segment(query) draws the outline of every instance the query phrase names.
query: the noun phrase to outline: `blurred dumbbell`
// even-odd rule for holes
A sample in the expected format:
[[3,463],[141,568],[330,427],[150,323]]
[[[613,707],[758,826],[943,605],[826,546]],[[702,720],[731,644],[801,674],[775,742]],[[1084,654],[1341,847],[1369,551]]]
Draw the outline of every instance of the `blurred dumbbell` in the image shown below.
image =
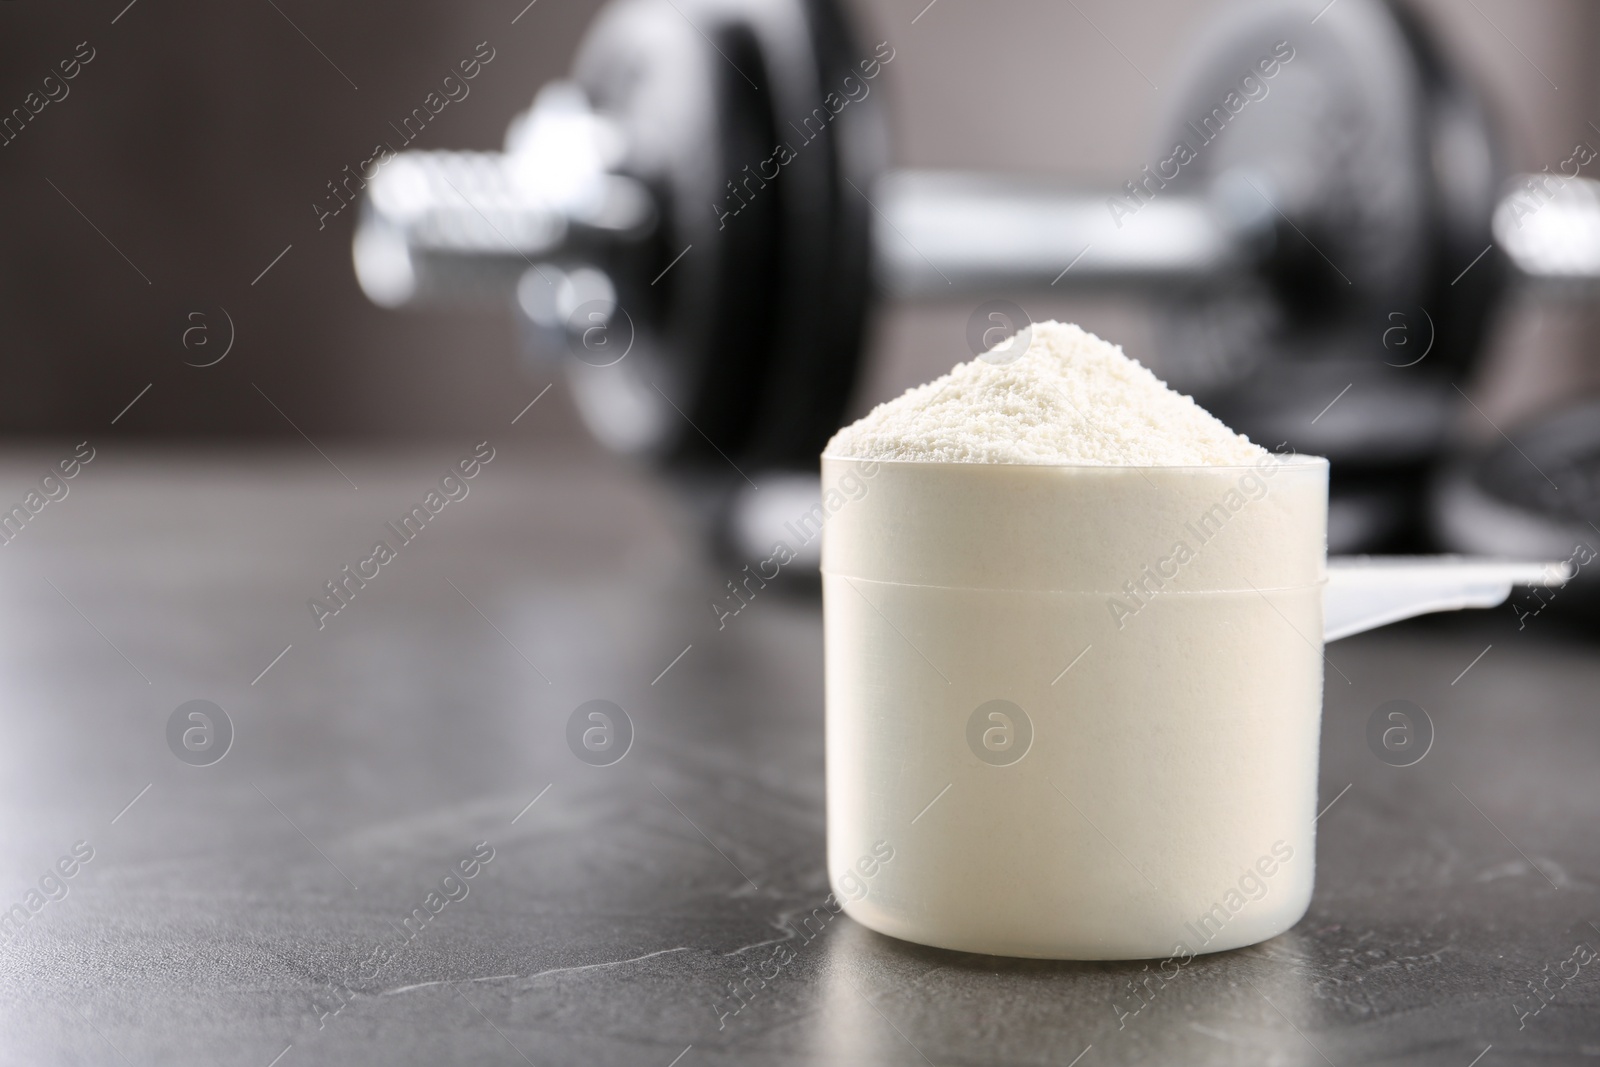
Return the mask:
[[1496,443],[1451,459],[1441,470],[1433,492],[1433,514],[1438,538],[1445,546],[1463,553],[1511,558],[1536,558],[1565,561],[1572,579],[1559,589],[1525,590],[1510,598],[1506,623],[1518,632],[1548,623],[1547,608],[1556,616],[1584,615],[1592,622],[1600,622],[1600,399],[1576,402],[1514,429]]
[[[1157,306],[1159,365],[1168,378],[1255,440],[1328,455],[1335,463],[1332,547],[1344,551],[1389,537],[1420,500],[1420,472],[1437,454],[1457,398],[1450,386],[1477,353],[1489,314],[1511,276],[1583,283],[1600,275],[1600,210],[1586,183],[1538,175],[1507,182],[1483,108],[1411,18],[1381,0],[1252,3],[1213,27],[1194,55],[1148,166],[1121,188],[1084,193],[1032,176],[887,170],[880,73],[895,59],[894,44],[858,45],[833,0],[611,0],[586,34],[568,80],[549,85],[511,125],[503,152],[402,152],[372,175],[353,251],[368,296],[384,306],[470,300],[515,306],[531,360],[563,368],[586,424],[611,449],[650,458],[732,515],[724,531],[770,548],[761,519],[786,492],[814,494],[815,456],[841,420],[860,366],[866,317],[875,298],[952,298],[1109,289],[1147,293]],[[740,497],[773,485],[762,507]]]

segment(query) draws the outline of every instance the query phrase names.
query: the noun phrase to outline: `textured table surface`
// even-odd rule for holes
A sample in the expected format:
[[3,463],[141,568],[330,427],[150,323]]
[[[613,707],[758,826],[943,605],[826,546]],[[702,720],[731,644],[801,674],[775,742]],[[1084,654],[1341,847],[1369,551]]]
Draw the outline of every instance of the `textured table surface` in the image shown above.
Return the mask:
[[[824,901],[821,631],[814,598],[765,594],[719,632],[707,603],[727,578],[701,559],[688,526],[664,491],[605,464],[542,458],[508,431],[485,470],[320,630],[306,602],[370,549],[469,450],[327,450],[338,471],[310,450],[167,454],[100,443],[94,460],[0,552],[0,717],[0,907],[21,906],[0,952],[0,1062],[22,1064],[619,1064],[1201,1064],[1573,1063],[1600,1058],[1600,961],[1579,965],[1600,929],[1600,655],[1556,619],[1496,614],[1389,629],[1332,646],[1324,723],[1317,895],[1303,923],[1268,944],[1191,961],[1173,980],[1149,982],[1146,965],[1023,962],[929,950],[876,935],[840,916],[807,941],[786,924]],[[1437,738],[1424,761],[1401,769],[1377,760],[1364,739],[1369,715],[1391,698],[1428,708]],[[572,710],[595,698],[617,702],[634,722],[633,748],[611,767],[582,764],[564,740]],[[195,698],[222,706],[236,735],[220,762],[191,767],[168,749],[168,718]],[[787,936],[794,959],[729,1017],[725,987]],[[68,449],[7,455],[0,467],[0,501],[19,500]]]

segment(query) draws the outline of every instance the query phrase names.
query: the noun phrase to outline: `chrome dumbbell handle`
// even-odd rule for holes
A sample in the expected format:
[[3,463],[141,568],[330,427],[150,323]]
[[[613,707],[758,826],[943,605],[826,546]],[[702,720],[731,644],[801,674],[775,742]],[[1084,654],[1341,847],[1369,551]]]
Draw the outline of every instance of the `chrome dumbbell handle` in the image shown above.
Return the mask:
[[[1103,199],[1025,181],[957,173],[902,171],[887,175],[875,192],[875,279],[880,290],[897,297],[939,297],[982,291],[1086,286],[1147,287],[1239,266],[1242,258],[1236,232],[1210,203],[1192,197],[1170,197],[1117,224],[1108,213]],[[409,152],[400,154],[374,177],[354,242],[355,269],[366,294],[381,306],[504,299],[530,267],[573,258],[605,239],[630,239],[646,227],[654,215],[643,186],[616,175],[603,176],[603,197],[591,213],[576,216],[517,186],[513,156],[492,152]]]
[[1223,197],[1171,196],[1142,204],[1136,211],[1110,211],[1107,196],[1088,194],[1038,180],[994,175],[902,170],[885,176],[875,191],[874,272],[879,289],[892,296],[933,298],[996,291],[1107,287],[1141,289],[1243,267],[1269,218],[1259,212],[1231,210]]
[[[900,297],[958,296],[981,292],[1109,287],[1138,290],[1248,268],[1264,248],[1279,217],[1257,177],[1218,182],[1208,197],[1163,195],[1130,208],[1126,198],[1064,190],[1038,181],[994,175],[904,171],[885,176],[876,193],[875,275],[882,291]],[[1493,214],[1494,238],[1518,275],[1545,288],[1583,295],[1600,283],[1600,181],[1539,175],[1520,175]]]
[[1600,281],[1600,183],[1589,179],[1557,177],[1548,174],[1522,175],[1514,192],[1499,203],[1492,221],[1496,242],[1524,277],[1560,290],[1573,288],[1582,293]]
[[[1105,195],[1076,192],[1035,180],[954,172],[900,171],[887,174],[874,191],[874,277],[881,291],[897,297],[948,297],[982,292],[1107,287],[1138,290],[1249,267],[1272,214],[1236,206],[1244,197],[1170,196],[1149,201],[1130,213],[1112,212]],[[435,301],[505,301],[531,266],[583,259],[600,246],[637,241],[656,221],[656,208],[646,187],[622,175],[596,171],[570,183],[581,195],[557,198],[524,178],[535,161],[521,154],[486,152],[402,152],[375,174],[353,247],[358,277],[370,298],[386,306]],[[1519,274],[1532,281],[1582,289],[1600,281],[1600,183],[1578,177],[1551,188],[1549,175],[1524,176],[1494,214],[1495,239]],[[1528,190],[1547,190],[1541,200]]]
[[543,90],[534,106],[510,126],[506,152],[411,151],[397,154],[371,176],[353,246],[356,273],[365,292],[376,303],[389,307],[428,302],[503,302],[525,272],[545,261],[583,260],[601,250],[647,237],[657,220],[653,196],[640,182],[611,171],[621,152],[616,133],[603,118],[590,110],[577,89],[558,83]]

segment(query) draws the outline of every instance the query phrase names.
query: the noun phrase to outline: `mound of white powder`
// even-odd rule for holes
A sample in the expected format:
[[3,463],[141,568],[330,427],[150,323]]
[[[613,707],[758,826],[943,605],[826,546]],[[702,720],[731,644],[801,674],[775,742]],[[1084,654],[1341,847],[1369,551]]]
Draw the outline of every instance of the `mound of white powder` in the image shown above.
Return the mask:
[[[1028,464],[1159,466],[1249,465],[1269,454],[1229,428],[1187,396],[1176,392],[1118,347],[1072,324],[1046,321],[1033,324],[1027,352],[1010,362],[990,362],[982,357],[957,365],[949,373],[881,405],[835,435],[825,450],[827,455],[868,459]],[[991,352],[1005,351],[1009,339]]]

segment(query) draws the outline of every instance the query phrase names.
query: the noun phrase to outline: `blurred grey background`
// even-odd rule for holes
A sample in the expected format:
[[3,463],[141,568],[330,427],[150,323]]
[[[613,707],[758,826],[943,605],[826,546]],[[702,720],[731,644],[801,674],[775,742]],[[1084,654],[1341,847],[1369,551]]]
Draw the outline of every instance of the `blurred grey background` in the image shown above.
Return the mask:
[[[0,154],[0,343],[5,369],[0,431],[13,437],[68,436],[104,428],[144,387],[151,387],[109,433],[164,438],[294,437],[293,423],[312,437],[461,438],[516,412],[544,386],[518,371],[510,317],[451,311],[388,313],[369,304],[358,289],[349,260],[352,210],[319,224],[316,205],[347,165],[355,169],[457,62],[486,41],[496,57],[415,143],[422,148],[491,148],[540,84],[561,73],[597,4],[591,0],[539,0],[508,26],[526,0],[332,5],[276,0],[217,5],[188,0],[98,0],[68,5],[38,0],[0,1],[0,110],[16,107],[86,41],[95,58]],[[892,42],[897,60],[886,71],[897,164],[1051,172],[1091,186],[1116,185],[1147,161],[1158,117],[1174,105],[1164,88],[1221,2],[1045,0],[857,0],[851,6],[862,38]],[[1600,145],[1593,42],[1600,38],[1600,10],[1578,0],[1429,0],[1414,6],[1476,80],[1499,117],[1513,168],[1555,167],[1580,140]],[[1473,395],[1501,426],[1600,382],[1592,339],[1596,313],[1582,306],[1514,302],[1503,311]],[[878,317],[872,363],[855,402],[858,410],[937,374],[962,357],[967,304],[894,306]],[[1033,317],[1070,317],[1148,357],[1136,305],[1102,298],[1027,306]],[[589,447],[560,386],[526,430],[552,446]],[[225,308],[237,341],[222,363],[197,369],[226,338]],[[1463,433],[1493,435],[1482,421],[1463,420]]]

